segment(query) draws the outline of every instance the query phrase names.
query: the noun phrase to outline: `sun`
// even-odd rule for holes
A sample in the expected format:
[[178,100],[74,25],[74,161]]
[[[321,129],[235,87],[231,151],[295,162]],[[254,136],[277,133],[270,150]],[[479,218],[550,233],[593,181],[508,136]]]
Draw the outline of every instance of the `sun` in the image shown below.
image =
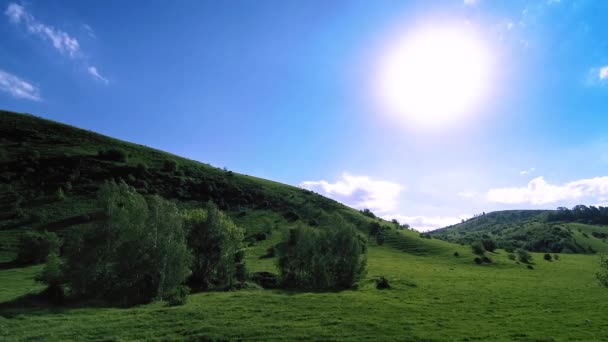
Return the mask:
[[460,120],[473,113],[486,94],[490,77],[490,56],[483,42],[473,30],[465,28],[450,27],[421,29],[396,40],[387,50],[381,61],[378,74],[377,89],[381,104],[387,112],[409,123],[428,126],[442,126]]

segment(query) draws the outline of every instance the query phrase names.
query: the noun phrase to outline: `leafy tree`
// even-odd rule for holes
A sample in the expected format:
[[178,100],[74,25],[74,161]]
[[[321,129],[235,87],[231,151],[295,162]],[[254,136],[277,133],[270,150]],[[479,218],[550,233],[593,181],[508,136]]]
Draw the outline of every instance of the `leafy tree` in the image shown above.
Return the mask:
[[493,252],[496,250],[497,246],[496,242],[492,239],[490,238],[486,238],[481,240],[481,244],[483,245],[484,250],[488,251],[489,252]]
[[147,302],[155,298],[163,299],[184,282],[190,271],[191,257],[187,248],[181,215],[174,204],[157,196],[146,199],[123,182],[119,183],[109,182],[101,187],[98,194],[99,204],[103,211],[103,218],[97,225],[82,230],[72,238],[67,250],[66,271],[66,278],[69,288],[77,295],[115,300],[127,304]]
[[337,219],[330,228],[322,230],[301,226],[289,230],[283,242],[283,248],[279,249],[278,269],[284,286],[290,287],[316,289],[341,289],[352,288],[361,278],[365,273],[366,265],[365,242],[351,226],[341,219]]
[[364,215],[365,216],[372,218],[376,218],[376,216],[370,209],[364,208],[366,209],[360,210],[360,213]]
[[63,285],[64,281],[63,276],[63,263],[57,254],[54,252],[48,255],[46,263],[40,274],[37,275],[36,280],[48,286],[44,292],[47,298],[56,303],[60,303],[64,298],[64,290]]
[[234,224],[229,217],[220,211],[214,203],[208,202],[205,211],[200,210],[188,212],[185,216],[186,224],[188,231],[188,244],[193,254],[192,274],[190,278],[190,284],[194,287],[200,289],[206,289],[212,286],[222,288],[231,287],[237,278],[237,264],[241,262],[237,257],[241,250],[244,233],[243,229]]
[[476,241],[471,244],[471,248],[473,253],[479,255],[481,255],[485,253],[485,249],[481,241]]

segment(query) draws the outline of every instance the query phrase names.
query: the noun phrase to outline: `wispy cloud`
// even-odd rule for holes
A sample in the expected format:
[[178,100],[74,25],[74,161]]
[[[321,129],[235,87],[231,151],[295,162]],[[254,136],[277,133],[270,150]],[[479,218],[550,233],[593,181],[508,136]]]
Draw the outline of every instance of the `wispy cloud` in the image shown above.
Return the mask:
[[487,194],[487,199],[492,202],[508,204],[526,204],[539,205],[569,200],[576,200],[584,198],[597,198],[603,196],[608,195],[608,176],[604,176],[578,180],[559,185],[547,183],[543,177],[539,177],[532,179],[525,187],[508,187],[504,188],[490,189]]
[[93,78],[106,84],[110,83],[109,82],[109,80],[100,74],[96,67],[92,66],[89,66],[87,69],[89,73],[90,74],[94,77]]
[[38,88],[30,83],[12,74],[2,70],[0,70],[0,91],[5,92],[11,95],[16,98],[37,101],[41,100]]
[[299,184],[300,187],[314,191],[350,206],[359,209],[367,208],[378,213],[385,213],[394,210],[397,206],[400,194],[403,188],[400,184],[382,180],[376,180],[366,176],[355,176],[348,173],[343,173],[340,179],[334,183],[330,183],[324,180],[314,181],[304,181]]
[[463,0],[463,3],[466,5],[474,5],[478,3],[480,1],[478,0]]
[[[4,13],[8,18],[10,22],[23,27],[31,34],[39,37],[43,40],[48,42],[62,55],[74,60],[79,60],[84,66],[93,79],[108,84],[109,80],[100,74],[96,67],[88,65],[87,59],[81,49],[80,43],[76,38],[64,31],[58,29],[50,25],[41,22],[25,9],[25,7],[16,3],[10,3],[7,7]],[[85,24],[83,28],[91,38],[95,38],[94,30],[89,25]]]
[[474,191],[469,190],[466,190],[462,191],[457,194],[458,196],[466,199],[470,199],[476,196],[478,194]]
[[598,72],[598,76],[600,80],[608,80],[608,65],[606,65],[601,67],[600,67]]
[[5,14],[9,19],[12,22],[19,25],[23,24],[29,33],[34,34],[45,40],[50,42],[54,48],[58,50],[59,52],[72,58],[78,57],[80,53],[80,45],[77,39],[71,36],[67,33],[52,26],[41,23],[32,15],[26,11],[24,7],[15,3],[10,3],[6,9]]

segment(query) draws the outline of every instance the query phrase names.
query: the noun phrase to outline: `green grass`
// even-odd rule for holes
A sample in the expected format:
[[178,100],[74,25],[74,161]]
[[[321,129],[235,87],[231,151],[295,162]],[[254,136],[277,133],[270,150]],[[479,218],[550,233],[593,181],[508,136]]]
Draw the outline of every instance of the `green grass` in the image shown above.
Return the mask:
[[[478,267],[471,262],[472,256],[466,247],[453,246],[462,256],[419,256],[397,250],[388,246],[371,246],[369,253],[369,272],[360,289],[335,293],[293,292],[274,290],[261,290],[199,293],[190,296],[185,306],[168,307],[161,303],[128,308],[97,307],[53,309],[44,306],[16,309],[0,305],[0,339],[9,340],[198,340],[202,339],[289,340],[297,339],[316,340],[469,340],[540,341],[604,340],[608,338],[608,290],[601,288],[594,282],[593,273],[598,257],[590,255],[562,255],[559,261],[549,262],[542,260],[542,254],[534,254],[535,269],[530,270],[507,259],[504,252],[492,254],[495,264]],[[0,271],[3,287],[2,298],[7,301],[40,288],[31,280],[36,267]],[[388,277],[393,288],[389,290],[376,290],[373,279],[382,275]],[[254,246],[251,255],[263,251],[263,246]],[[251,265],[258,270],[267,269],[264,263]]]

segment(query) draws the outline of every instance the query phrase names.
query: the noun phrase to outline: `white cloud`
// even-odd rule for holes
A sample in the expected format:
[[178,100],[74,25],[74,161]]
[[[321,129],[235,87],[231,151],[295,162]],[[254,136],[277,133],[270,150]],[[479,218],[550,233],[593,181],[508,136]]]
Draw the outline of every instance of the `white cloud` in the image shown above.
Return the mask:
[[474,5],[478,3],[480,1],[478,0],[463,0],[463,3],[466,5]]
[[527,175],[535,171],[535,167],[534,169],[533,167],[528,169],[522,170],[518,173],[521,175]]
[[401,185],[387,181],[375,180],[367,176],[355,176],[348,173],[343,173],[341,178],[334,183],[330,183],[324,180],[314,181],[304,181],[299,184],[300,187],[314,191],[343,203],[349,206],[359,209],[363,209],[367,208],[378,213],[385,213],[394,210],[397,206],[400,194],[403,189]]
[[109,82],[109,80],[101,75],[98,71],[96,67],[92,66],[89,66],[87,69],[89,73],[90,74],[94,77],[93,78],[106,84],[110,83]]
[[598,76],[600,80],[608,80],[608,65],[604,66],[599,68]]
[[567,200],[575,200],[587,197],[596,197],[604,195],[608,195],[608,176],[598,177],[578,180],[559,185],[555,185],[547,183],[542,176],[533,179],[524,187],[508,187],[504,188],[490,189],[487,194],[488,200],[492,202],[511,204],[518,204],[527,203],[537,205],[552,203]]
[[381,217],[387,220],[397,219],[401,224],[406,223],[415,229],[419,231],[427,231],[445,227],[454,224],[459,223],[464,219],[470,216],[466,215],[461,215],[458,217],[427,216],[418,216],[392,215],[388,214]]
[[49,25],[44,24],[35,19],[34,16],[27,12],[24,7],[15,3],[10,3],[5,12],[10,21],[16,24],[23,24],[30,33],[37,35],[43,39],[50,41],[53,47],[65,55],[74,58],[80,55],[80,46],[78,40],[65,32],[57,29]]
[[8,93],[16,98],[37,101],[41,100],[38,88],[16,76],[7,72],[0,70],[0,91]]

